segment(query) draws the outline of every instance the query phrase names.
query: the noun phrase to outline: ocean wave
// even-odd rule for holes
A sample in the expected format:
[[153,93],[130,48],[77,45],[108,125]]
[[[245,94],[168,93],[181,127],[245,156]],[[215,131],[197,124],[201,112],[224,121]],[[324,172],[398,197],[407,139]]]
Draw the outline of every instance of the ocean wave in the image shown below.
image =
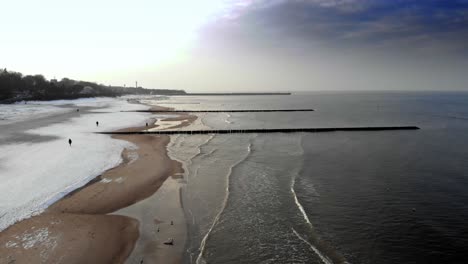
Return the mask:
[[214,228],[218,222],[227,205],[229,197],[230,191],[230,178],[232,174],[234,168],[243,162],[250,156],[252,149],[252,139],[247,147],[247,152],[245,156],[237,162],[230,166],[229,170],[227,174],[227,178],[225,190],[225,195],[221,209],[216,216],[213,221],[212,224],[202,240],[199,249],[199,254],[196,260],[196,264],[202,264],[206,263],[206,262],[203,257],[207,240],[208,240],[209,236]]
[[[349,263],[345,260],[343,260],[342,256],[337,252],[332,252],[328,255],[334,256],[332,258],[328,257],[326,253],[325,253],[320,250],[305,238],[300,235],[293,227],[292,229],[293,233],[301,240],[307,244],[308,244],[311,249],[318,255],[322,262],[326,264],[341,263]],[[300,169],[294,173],[291,179],[290,191],[291,191],[294,201],[302,216],[304,220],[308,226],[311,232],[315,233],[314,227],[303,206],[298,199],[297,194],[295,190],[296,180],[300,176],[302,169],[302,165]],[[314,188],[312,190],[316,196],[320,196]],[[320,243],[319,238],[315,238],[316,243]],[[340,261],[335,262],[331,259],[337,259]],[[304,152],[301,143],[301,147],[303,154]],[[302,136],[301,141],[302,143]]]
[[224,121],[225,121],[225,123],[229,124],[233,124],[233,122],[229,120],[231,117],[232,116],[228,113],[226,113],[226,117]]
[[328,258],[328,257],[323,254],[313,245],[304,238],[301,236],[299,234],[293,227],[292,229],[293,233],[301,240],[309,246],[319,257],[324,264],[333,264],[333,261]]
[[313,226],[309,218],[302,205],[299,201],[294,188],[297,176],[298,176],[298,173],[296,173],[292,178],[290,189],[294,199],[295,203],[302,215],[307,224],[312,228],[313,228]]

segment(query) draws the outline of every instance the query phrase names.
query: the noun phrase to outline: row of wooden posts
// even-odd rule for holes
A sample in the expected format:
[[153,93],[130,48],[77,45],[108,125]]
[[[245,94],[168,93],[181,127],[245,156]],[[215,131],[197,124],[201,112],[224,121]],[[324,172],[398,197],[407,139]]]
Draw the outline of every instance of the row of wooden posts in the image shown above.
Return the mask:
[[407,130],[417,130],[421,128],[414,126],[378,126],[376,127],[336,127],[314,128],[297,128],[261,129],[236,129],[214,130],[163,130],[147,131],[149,130],[141,131],[132,131],[124,132],[126,131],[110,132],[98,132],[104,134],[161,134],[165,135],[182,134],[187,134],[191,135],[196,134],[228,134],[251,133],[294,133],[298,132],[315,133],[331,132],[348,131],[384,131]]

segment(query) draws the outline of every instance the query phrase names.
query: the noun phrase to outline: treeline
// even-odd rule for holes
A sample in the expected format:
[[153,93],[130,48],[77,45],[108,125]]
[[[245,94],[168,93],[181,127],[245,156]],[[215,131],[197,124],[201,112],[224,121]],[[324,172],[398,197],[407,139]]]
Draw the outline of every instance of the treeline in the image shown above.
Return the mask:
[[58,81],[54,79],[50,80],[45,79],[43,75],[29,75],[23,76],[20,72],[7,71],[7,68],[0,71],[0,103],[11,103],[24,100],[46,100],[73,99],[89,97],[103,96],[112,97],[131,94],[146,95],[152,94],[157,95],[178,95],[185,94],[185,91],[181,90],[157,89],[131,88],[119,86],[108,86],[91,82],[80,81],[64,78]]

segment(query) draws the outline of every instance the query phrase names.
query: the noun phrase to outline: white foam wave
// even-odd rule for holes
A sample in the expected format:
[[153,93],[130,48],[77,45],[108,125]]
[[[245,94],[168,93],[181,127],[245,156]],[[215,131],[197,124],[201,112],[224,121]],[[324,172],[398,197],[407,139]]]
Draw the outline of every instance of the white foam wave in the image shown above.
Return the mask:
[[231,116],[229,113],[226,113],[226,117],[225,121],[224,119],[225,123],[229,124],[233,124],[233,122],[229,120]]
[[300,211],[304,219],[308,225],[312,228],[313,228],[313,226],[309,218],[302,205],[299,201],[294,188],[296,179],[298,174],[296,173],[292,178],[291,184],[290,188],[294,198],[295,203]]
[[[295,187],[296,179],[299,175],[298,171],[292,178],[290,188],[292,194],[296,205],[301,213],[305,221],[313,231],[313,227],[314,228],[304,208],[300,202],[295,191]],[[321,252],[313,245],[308,241],[297,233],[297,232],[293,227],[292,229],[293,231],[296,236],[301,240],[310,246],[310,247],[320,258],[325,264],[333,264],[333,260],[332,262],[326,255]],[[301,144],[302,153],[304,153],[304,151]],[[302,141],[302,136],[301,139]],[[314,190],[316,193],[315,189]]]
[[229,197],[230,191],[230,178],[232,174],[233,169],[248,158],[251,153],[252,142],[250,142],[247,148],[247,151],[245,156],[236,163],[231,166],[230,167],[227,176],[225,191],[225,196],[220,210],[214,219],[209,229],[203,238],[199,248],[199,254],[196,260],[196,264],[205,264],[206,262],[203,257],[207,240],[212,231],[218,222],[227,205]]
[[332,261],[327,257],[323,254],[314,246],[304,238],[298,234],[298,233],[293,227],[292,229],[293,233],[301,240],[307,244],[319,257],[322,261],[323,263],[328,264],[333,264],[333,261]]

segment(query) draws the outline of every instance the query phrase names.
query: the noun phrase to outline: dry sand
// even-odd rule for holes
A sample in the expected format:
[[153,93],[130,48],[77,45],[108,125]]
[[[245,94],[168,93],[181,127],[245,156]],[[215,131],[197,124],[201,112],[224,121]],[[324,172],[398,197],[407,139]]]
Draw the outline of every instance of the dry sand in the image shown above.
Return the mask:
[[[166,147],[170,140],[168,136],[160,135],[118,135],[114,138],[130,141],[138,146],[137,150],[124,150],[122,154],[124,162],[112,170],[107,171],[85,186],[73,192],[48,208],[46,212],[38,216],[19,222],[0,233],[0,264],[9,263],[124,263],[136,244],[135,251],[127,263],[139,263],[140,256],[147,263],[180,263],[186,237],[186,225],[180,201],[180,184],[177,178],[183,171],[181,164],[168,158]],[[194,120],[196,116],[183,115],[169,119],[182,121],[181,126],[187,125]],[[171,236],[175,241],[175,246],[167,246],[162,243]],[[149,126],[125,129],[131,131],[148,129],[154,127],[149,121]],[[165,183],[161,193],[155,193],[171,175],[175,177]],[[123,214],[130,217],[116,215],[105,215],[120,209],[116,214]],[[170,220],[174,221],[174,225],[170,225]],[[161,232],[156,232],[158,226]]]

